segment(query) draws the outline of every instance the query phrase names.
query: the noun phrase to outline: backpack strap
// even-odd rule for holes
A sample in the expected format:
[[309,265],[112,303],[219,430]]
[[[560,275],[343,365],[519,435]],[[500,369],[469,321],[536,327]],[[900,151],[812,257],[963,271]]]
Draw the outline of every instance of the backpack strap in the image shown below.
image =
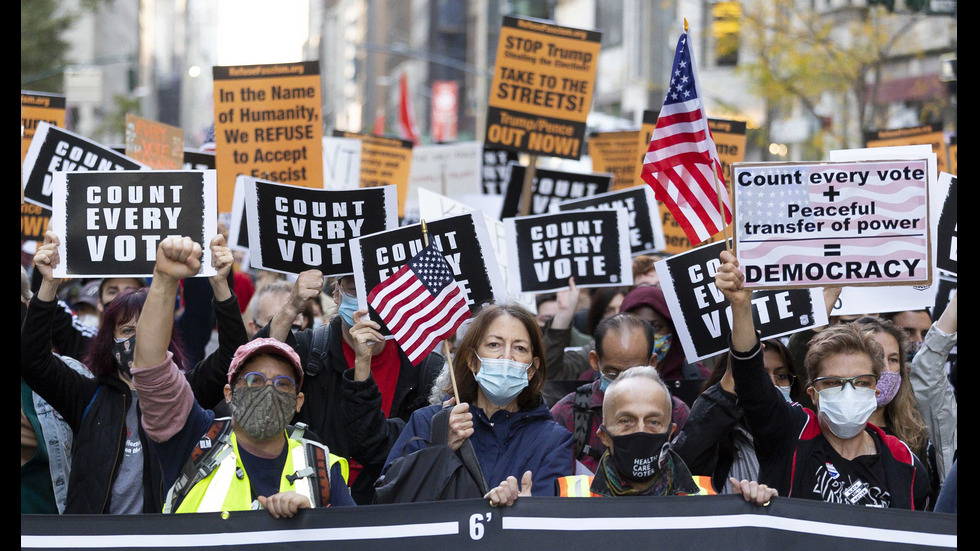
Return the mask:
[[209,429],[200,439],[190,455],[175,483],[168,492],[163,512],[168,513],[175,511],[178,503],[183,499],[193,486],[208,476],[232,450],[230,439],[231,427],[231,419],[227,417],[215,419]]
[[[484,495],[490,491],[471,441],[467,438],[459,448],[458,453],[464,465]],[[430,434],[430,445],[448,445],[449,419],[452,407],[441,408],[431,419]]]
[[574,457],[578,458],[583,452],[597,460],[600,459],[602,454],[597,450],[593,449],[589,444],[589,433],[593,417],[595,413],[590,406],[590,401],[592,394],[592,383],[579,386],[575,391],[574,396],[574,416],[573,447]]
[[295,440],[299,440],[303,444],[306,460],[306,467],[286,477],[290,484],[301,478],[308,478],[310,482],[311,494],[315,507],[330,506],[330,475],[329,452],[326,446],[307,439],[290,437]]
[[323,367],[323,360],[330,350],[332,332],[330,329],[330,323],[324,323],[313,330],[312,338],[311,349],[305,372],[305,376],[315,377]]

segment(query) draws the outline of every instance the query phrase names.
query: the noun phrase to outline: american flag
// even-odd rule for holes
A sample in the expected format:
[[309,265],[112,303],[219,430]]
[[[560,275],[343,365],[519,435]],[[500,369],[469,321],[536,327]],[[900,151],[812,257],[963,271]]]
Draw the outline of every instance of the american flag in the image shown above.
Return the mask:
[[376,311],[408,358],[416,365],[434,349],[437,343],[451,336],[470,315],[470,311],[460,287],[454,279],[452,270],[436,245],[432,243],[424,248],[405,265],[380,283],[368,295],[368,304]]
[[403,73],[400,78],[399,126],[400,138],[412,141],[415,145],[419,145],[419,131],[415,119],[408,88],[407,76]]
[[[656,199],[665,204],[684,230],[692,245],[697,245],[723,230],[732,220],[731,207],[719,157],[709,129],[703,103],[700,96],[696,70],[685,31],[680,37],[675,52],[670,85],[644,160],[641,176],[654,190]],[[718,190],[726,190],[721,193],[724,206],[724,223],[719,208]]]

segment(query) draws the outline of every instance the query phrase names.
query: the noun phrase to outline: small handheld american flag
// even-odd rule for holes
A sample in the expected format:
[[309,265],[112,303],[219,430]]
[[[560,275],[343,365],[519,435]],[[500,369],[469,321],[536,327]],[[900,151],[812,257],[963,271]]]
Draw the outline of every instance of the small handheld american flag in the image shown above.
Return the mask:
[[454,278],[453,271],[434,242],[424,248],[407,263],[371,290],[367,297],[368,303],[384,322],[390,332],[408,358],[416,365],[430,353],[439,342],[451,336],[471,314],[462,290]]

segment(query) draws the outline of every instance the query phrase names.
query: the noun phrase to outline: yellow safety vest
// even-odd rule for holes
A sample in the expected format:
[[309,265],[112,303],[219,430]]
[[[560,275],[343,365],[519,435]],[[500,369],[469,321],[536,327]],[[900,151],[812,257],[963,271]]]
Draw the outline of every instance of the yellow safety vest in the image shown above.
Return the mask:
[[[247,474],[242,465],[234,431],[229,438],[230,453],[225,454],[215,469],[191,488],[177,509],[176,513],[235,511],[252,509],[251,488]],[[297,484],[288,480],[286,476],[301,472],[308,467],[317,468],[307,465],[305,446],[302,441],[287,438],[288,451],[286,460],[280,480],[280,492],[295,491],[307,498],[312,506],[315,502],[313,497],[314,487],[314,478],[310,476],[303,477],[304,483]],[[349,465],[345,458],[329,453],[329,469],[336,463],[341,463],[343,477],[346,484],[349,474]],[[168,514],[171,501],[168,496],[167,504],[163,512]],[[238,472],[242,474],[239,479]]]
[[[598,494],[594,493],[590,490],[594,477],[589,475],[574,475],[557,478],[558,497],[603,497],[602,494]],[[714,495],[717,493],[711,488],[710,477],[698,476],[694,476],[693,478],[700,491],[696,494],[684,494],[687,495]]]

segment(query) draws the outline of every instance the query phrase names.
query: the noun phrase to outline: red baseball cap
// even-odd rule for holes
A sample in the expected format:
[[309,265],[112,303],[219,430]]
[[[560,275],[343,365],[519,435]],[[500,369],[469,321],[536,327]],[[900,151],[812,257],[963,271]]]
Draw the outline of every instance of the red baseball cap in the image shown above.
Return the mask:
[[273,338],[258,338],[250,341],[237,349],[228,369],[228,383],[231,384],[238,369],[251,358],[256,355],[265,353],[280,356],[294,368],[297,390],[302,386],[303,378],[303,371],[299,356],[291,346]]

